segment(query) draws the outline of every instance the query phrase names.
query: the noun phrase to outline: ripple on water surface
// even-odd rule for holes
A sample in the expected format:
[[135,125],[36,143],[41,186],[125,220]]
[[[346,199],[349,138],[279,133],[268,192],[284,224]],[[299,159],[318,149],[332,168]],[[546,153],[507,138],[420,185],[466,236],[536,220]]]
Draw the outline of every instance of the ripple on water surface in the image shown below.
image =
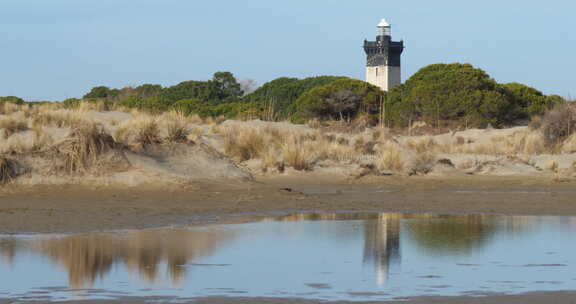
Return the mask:
[[478,295],[575,289],[576,242],[573,238],[576,227],[576,217],[544,217],[530,216],[395,214],[339,214],[300,214],[263,219],[259,222],[176,229],[165,229],[72,235],[0,236],[0,298],[33,299],[51,301],[78,299],[107,299],[128,296],[144,296],[152,298],[173,299],[219,295],[230,296],[267,296],[343,300],[382,300],[428,295]]

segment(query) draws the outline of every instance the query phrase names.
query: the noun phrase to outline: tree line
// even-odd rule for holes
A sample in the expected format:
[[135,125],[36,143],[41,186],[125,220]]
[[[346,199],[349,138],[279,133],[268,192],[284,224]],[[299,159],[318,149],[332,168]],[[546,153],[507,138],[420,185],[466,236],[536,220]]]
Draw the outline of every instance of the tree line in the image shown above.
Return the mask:
[[[103,86],[94,87],[80,99],[71,98],[63,101],[64,107],[73,108],[79,106],[80,102],[103,102],[112,107],[134,108],[154,112],[174,110],[188,114],[196,114],[203,117],[222,116],[229,118],[274,120],[290,120],[297,123],[303,123],[312,119],[352,121],[361,118],[373,124],[379,123],[392,127],[408,126],[414,121],[423,121],[431,125],[440,126],[448,124],[458,124],[470,127],[503,126],[516,124],[529,120],[531,116],[541,115],[555,105],[566,101],[562,97],[555,95],[546,95],[534,88],[518,83],[499,84],[484,71],[469,64],[454,63],[450,64],[435,64],[424,67],[402,84],[387,92],[382,91],[377,87],[363,81],[337,76],[321,76],[302,79],[283,77],[268,82],[252,92],[247,92],[231,72],[216,72],[209,81],[185,81],[167,88],[157,84],[144,84],[139,86],[116,89]],[[0,102],[24,102],[16,97],[0,97]]]

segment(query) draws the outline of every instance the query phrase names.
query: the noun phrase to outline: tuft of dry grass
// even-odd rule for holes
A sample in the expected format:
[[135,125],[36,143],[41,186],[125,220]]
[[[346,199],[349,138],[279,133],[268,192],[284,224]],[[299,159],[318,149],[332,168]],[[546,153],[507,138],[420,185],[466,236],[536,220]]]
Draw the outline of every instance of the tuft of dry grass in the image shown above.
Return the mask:
[[194,142],[196,142],[200,140],[205,133],[205,130],[201,127],[190,127],[189,132],[188,139]]
[[214,125],[218,125],[222,123],[227,119],[223,116],[214,117],[210,116],[211,117],[206,118],[205,123],[207,124]]
[[357,150],[355,145],[349,145],[348,142],[332,142],[321,140],[319,141],[312,141],[308,142],[308,145],[313,145],[315,153],[321,161],[327,159],[337,162],[346,162],[348,163],[357,161],[362,155],[362,151]]
[[31,131],[27,131],[14,134],[5,140],[0,141],[0,153],[7,154],[21,154],[40,151],[48,147],[53,143],[53,139],[50,135],[43,131],[42,127],[34,127]]
[[66,110],[43,110],[42,106],[35,109],[36,113],[33,115],[32,122],[33,126],[51,126],[60,128],[67,127],[75,126],[81,124],[87,120],[81,112],[72,111]]
[[28,125],[26,119],[22,119],[12,116],[6,116],[8,117],[0,118],[0,127],[4,132],[4,138],[9,138],[12,134],[27,130],[28,129]]
[[267,173],[268,169],[275,168],[280,172],[284,171],[283,170],[283,162],[279,161],[279,154],[277,150],[275,149],[268,149],[262,157],[262,171]]
[[56,154],[62,158],[63,166],[57,169],[63,169],[70,173],[82,172],[88,170],[94,165],[98,163],[98,158],[103,154],[115,148],[115,141],[109,134],[105,133],[101,126],[92,122],[86,121],[73,127],[72,132],[67,139],[55,146]]
[[40,112],[53,111],[65,109],[63,103],[55,102],[49,102],[47,103],[43,103],[37,106],[32,107],[35,109],[38,109]]
[[405,161],[403,156],[403,152],[400,146],[394,143],[388,142],[390,143],[385,144],[379,153],[376,160],[376,166],[378,170],[383,171],[389,170],[396,171],[403,171],[405,167]]
[[16,112],[20,110],[20,106],[14,103],[10,102],[3,102],[1,103],[0,104],[0,114],[9,115]]
[[25,153],[31,151],[32,149],[30,146],[29,141],[24,138],[18,134],[16,134],[3,141],[0,147],[0,153],[8,154],[12,155]]
[[263,155],[267,147],[262,133],[257,128],[233,128],[235,129],[228,128],[224,137],[224,149],[226,154],[241,161],[244,161],[257,158]]
[[572,153],[576,153],[576,134],[572,134],[571,136],[566,139],[563,143],[561,148],[561,152],[570,154]]
[[188,120],[186,116],[178,112],[172,111],[163,114],[158,120],[165,122],[166,132],[167,134],[165,140],[168,142],[185,142],[187,139],[191,131],[188,127]]
[[184,124],[178,121],[172,121],[167,124],[167,134],[168,132],[166,139],[168,142],[185,142],[187,139],[190,132],[185,123]]
[[16,163],[14,160],[1,156],[0,157],[0,184],[5,184],[9,183],[17,176]]
[[306,125],[311,128],[316,129],[318,129],[322,127],[322,124],[320,120],[316,118],[312,118],[314,119],[309,120]]
[[53,145],[53,140],[51,136],[47,133],[44,130],[41,126],[37,126],[33,128],[34,136],[34,140],[32,148],[33,151],[38,151],[50,146],[52,143]]
[[188,115],[187,118],[188,122],[199,125],[204,124],[204,121],[198,114]]
[[412,167],[410,170],[410,174],[428,174],[432,169],[436,163],[438,157],[432,152],[425,152],[421,153],[417,153],[413,159]]
[[505,155],[512,156],[521,154],[524,155],[535,155],[545,153],[552,153],[551,149],[546,147],[544,143],[542,133],[539,131],[526,128],[510,133],[495,133],[484,138],[478,138],[458,136],[453,137],[448,141],[436,145],[427,150],[422,149],[421,151],[448,153],[473,154],[496,155]]
[[536,131],[532,131],[523,138],[523,142],[522,153],[529,155],[536,155],[541,154],[546,152],[546,148],[545,141],[543,136],[540,132]]
[[103,100],[91,101],[86,101],[84,100],[80,102],[78,109],[78,111],[82,112],[91,111],[96,111],[101,112],[110,110],[110,108],[107,103]]
[[290,137],[284,144],[282,150],[282,159],[285,164],[292,167],[296,170],[301,171],[307,171],[312,169],[314,162],[314,153],[312,149],[296,139],[295,137]]
[[116,141],[124,144],[136,150],[143,149],[150,145],[162,143],[157,119],[155,117],[144,115],[140,115],[132,120],[125,121],[118,126],[114,137]]
[[414,138],[406,141],[406,146],[410,149],[414,151],[419,154],[424,153],[430,151],[437,146],[437,145],[433,138],[429,136],[425,136],[418,139]]

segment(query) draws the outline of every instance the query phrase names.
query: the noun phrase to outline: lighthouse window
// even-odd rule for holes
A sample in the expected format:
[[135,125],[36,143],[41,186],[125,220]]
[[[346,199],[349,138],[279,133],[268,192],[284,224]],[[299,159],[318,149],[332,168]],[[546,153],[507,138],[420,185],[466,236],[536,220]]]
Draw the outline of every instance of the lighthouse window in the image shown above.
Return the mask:
[[378,76],[378,68],[376,68],[376,76]]

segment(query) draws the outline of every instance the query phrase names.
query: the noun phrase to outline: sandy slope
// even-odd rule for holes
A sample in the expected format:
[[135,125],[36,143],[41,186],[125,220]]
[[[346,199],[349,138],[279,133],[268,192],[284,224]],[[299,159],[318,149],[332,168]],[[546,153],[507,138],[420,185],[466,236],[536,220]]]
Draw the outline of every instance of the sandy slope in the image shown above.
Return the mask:
[[[250,180],[252,176],[273,177],[308,176],[323,174],[354,179],[383,175],[405,176],[412,175],[426,175],[440,177],[465,175],[535,177],[560,180],[576,178],[576,137],[566,139],[553,154],[544,148],[542,134],[527,127],[517,127],[506,129],[472,129],[431,136],[406,136],[394,135],[388,129],[371,128],[351,133],[341,132],[336,128],[317,129],[304,125],[296,125],[284,122],[244,121],[225,121],[221,123],[206,123],[198,118],[184,117],[170,112],[157,117],[141,113],[54,110],[40,110],[36,113],[29,110],[0,115],[0,159],[7,158],[16,163],[17,173],[10,183],[17,185],[37,185],[134,186],[183,184],[206,180]],[[83,155],[88,158],[96,158],[86,169],[71,173],[64,169],[66,160],[75,161],[82,155],[70,153],[87,147],[85,141],[96,138],[94,134],[75,133],[80,127],[97,125],[112,142],[113,147],[101,152]],[[170,130],[176,125],[186,132],[185,138],[177,141],[170,139]],[[140,135],[149,132],[153,138],[152,143],[146,143],[146,137]],[[153,123],[153,132],[147,131]]]

